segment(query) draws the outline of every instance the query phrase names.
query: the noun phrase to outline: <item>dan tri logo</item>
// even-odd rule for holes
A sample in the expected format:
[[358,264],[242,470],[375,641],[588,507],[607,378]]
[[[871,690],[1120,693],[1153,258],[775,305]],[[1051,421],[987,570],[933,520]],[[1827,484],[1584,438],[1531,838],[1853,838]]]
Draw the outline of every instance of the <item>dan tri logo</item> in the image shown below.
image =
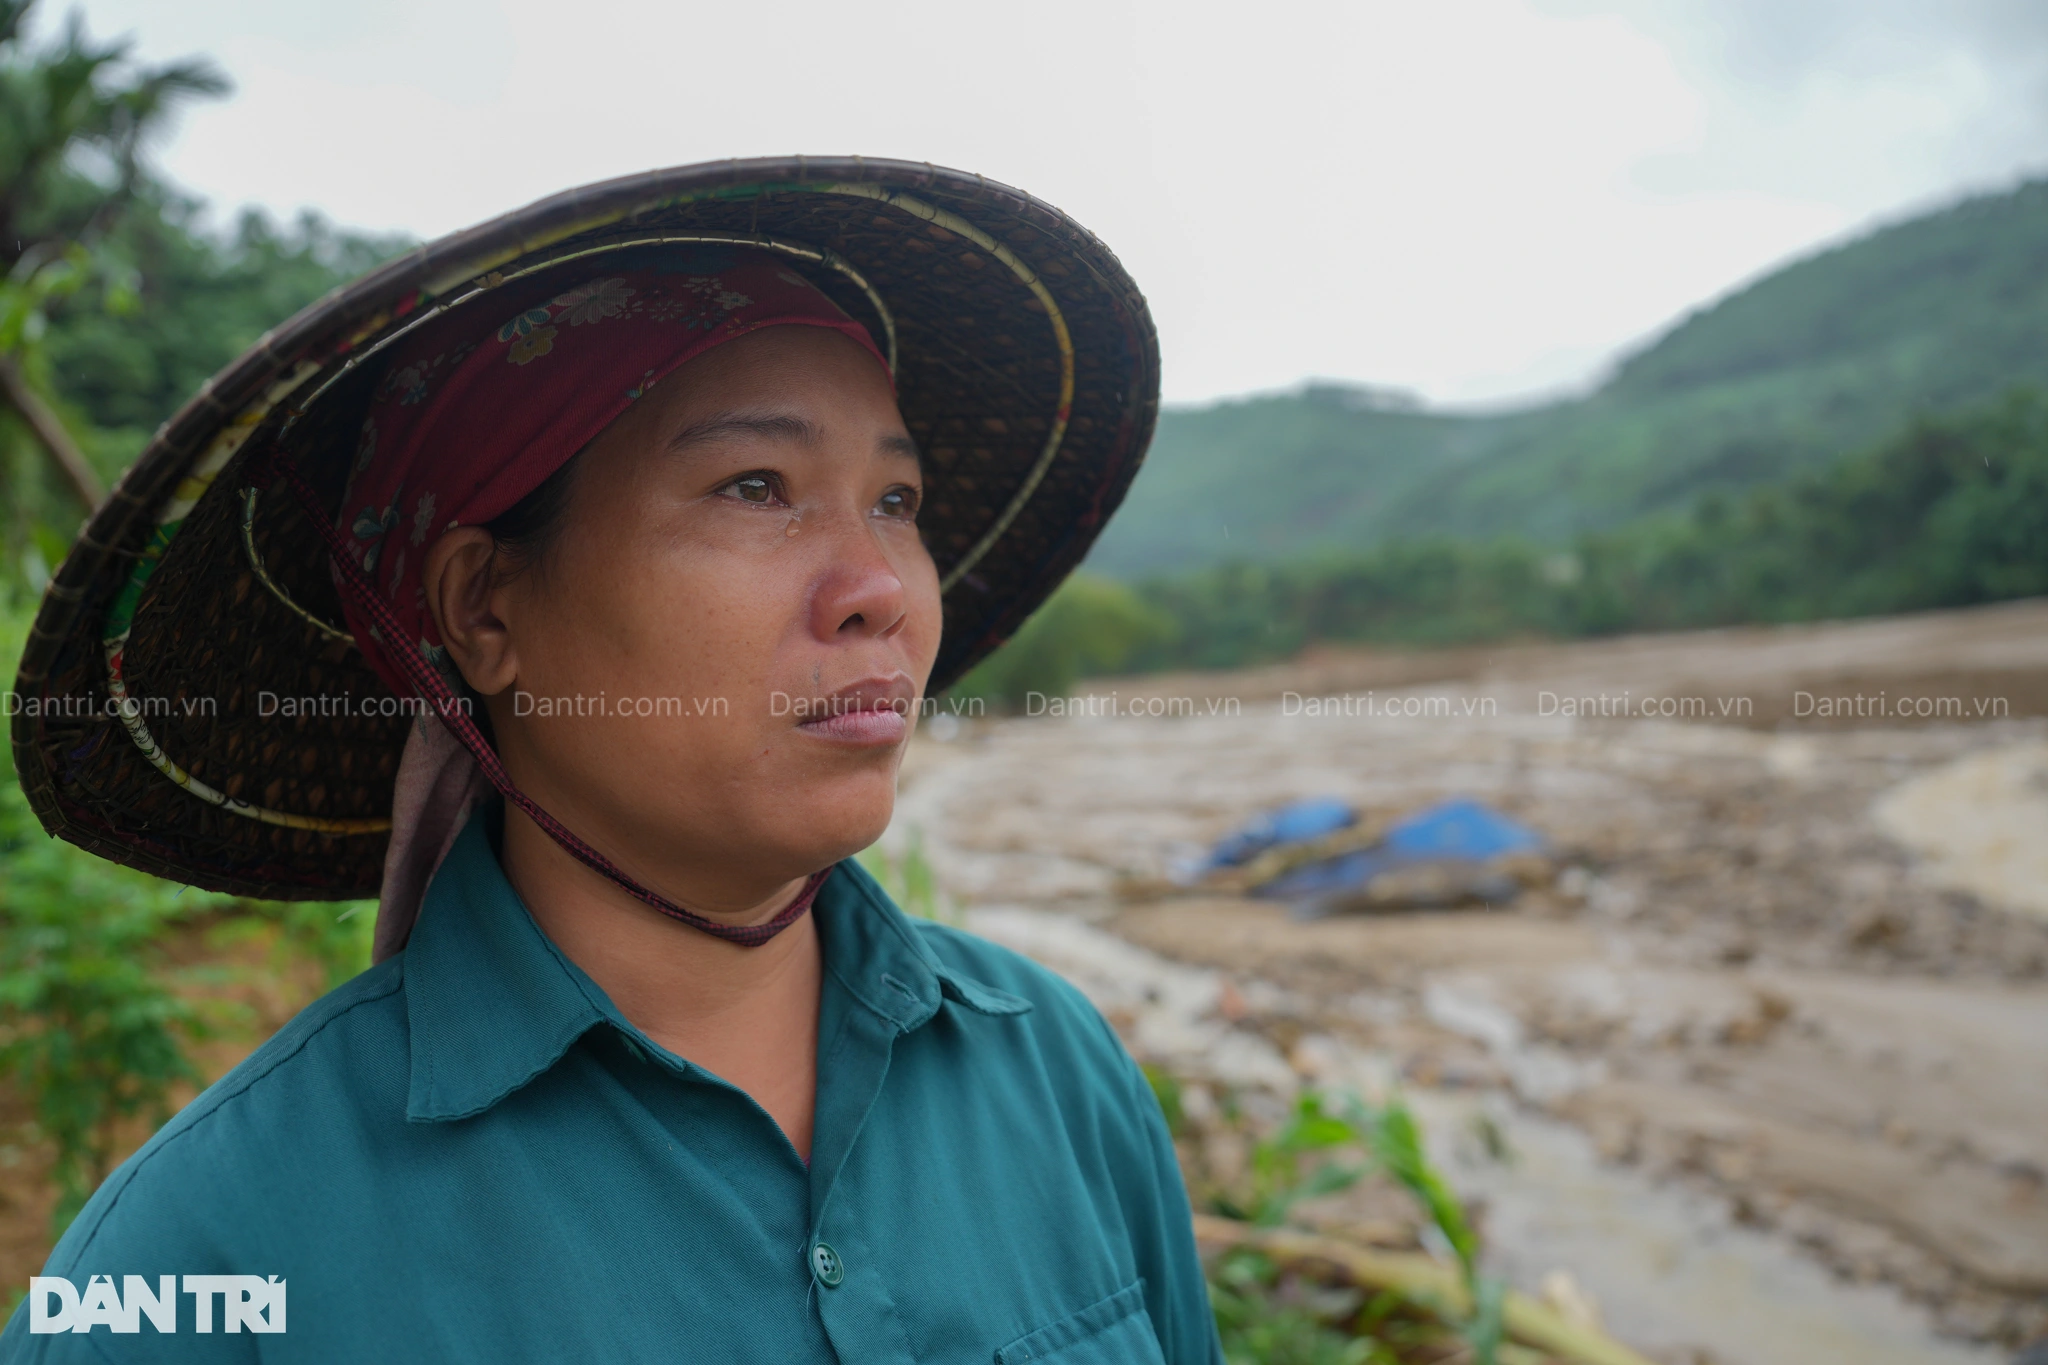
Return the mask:
[[[145,1316],[157,1333],[170,1334],[178,1331],[178,1276],[158,1276],[154,1288],[144,1276],[126,1275],[118,1292],[110,1275],[92,1275],[83,1292],[66,1277],[31,1277],[29,1297],[31,1334],[86,1333],[102,1325],[114,1333],[137,1333]],[[209,1334],[215,1330],[215,1301],[220,1303],[220,1321],[224,1332],[283,1333],[286,1329],[286,1282],[277,1276],[233,1275],[184,1275],[182,1291],[193,1298],[193,1331]]]

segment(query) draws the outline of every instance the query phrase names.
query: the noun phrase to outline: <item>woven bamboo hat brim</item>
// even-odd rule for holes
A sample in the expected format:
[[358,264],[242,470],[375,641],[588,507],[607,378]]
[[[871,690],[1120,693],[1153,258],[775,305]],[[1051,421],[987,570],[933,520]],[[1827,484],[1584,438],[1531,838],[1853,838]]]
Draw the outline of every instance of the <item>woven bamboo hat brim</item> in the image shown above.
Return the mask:
[[[571,257],[649,241],[735,240],[777,251],[894,350],[901,411],[927,462],[927,495],[920,519],[944,589],[944,636],[929,691],[940,691],[1005,640],[1079,562],[1130,485],[1154,429],[1158,396],[1157,342],[1144,298],[1110,250],[1063,213],[1012,188],[933,166],[860,158],[727,161],[653,172],[576,189],[411,252],[300,312],[214,378],[161,429],[88,525],[50,584],[22,659],[11,735],[21,785],[48,831],[108,859],[210,890],[269,898],[336,899],[378,894],[397,768],[410,718],[343,635],[326,549],[290,496],[244,493],[263,461],[289,460],[335,503],[390,341],[428,316],[487,303],[491,289]],[[352,695],[351,714],[286,714],[279,699]],[[363,715],[387,698],[390,715]]]

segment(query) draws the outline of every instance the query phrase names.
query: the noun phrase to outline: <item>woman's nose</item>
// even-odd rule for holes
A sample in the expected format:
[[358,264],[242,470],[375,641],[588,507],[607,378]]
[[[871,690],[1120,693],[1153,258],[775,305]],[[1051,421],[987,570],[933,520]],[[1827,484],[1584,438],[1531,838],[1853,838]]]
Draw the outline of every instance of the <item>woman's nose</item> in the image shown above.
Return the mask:
[[809,511],[791,523],[798,543],[808,540],[819,565],[811,602],[812,629],[819,639],[835,639],[850,632],[874,638],[890,634],[902,625],[907,611],[907,590],[886,542],[860,513],[840,513],[825,517]]

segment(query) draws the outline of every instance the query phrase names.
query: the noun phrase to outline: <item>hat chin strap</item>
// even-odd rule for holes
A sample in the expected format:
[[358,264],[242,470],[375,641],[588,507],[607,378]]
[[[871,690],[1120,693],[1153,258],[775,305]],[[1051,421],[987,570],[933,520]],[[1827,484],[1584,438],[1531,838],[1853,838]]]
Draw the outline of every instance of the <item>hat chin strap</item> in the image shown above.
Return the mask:
[[704,933],[743,946],[760,946],[803,916],[831,871],[829,867],[811,875],[795,899],[772,918],[759,924],[736,925],[719,922],[682,907],[640,884],[519,790],[468,714],[468,708],[433,666],[405,640],[405,631],[366,577],[317,495],[298,470],[281,458],[273,457],[258,475],[259,487],[272,476],[282,479],[328,547],[353,604],[374,623],[375,629],[390,646],[386,655],[396,661],[421,697],[432,705],[439,719],[472,755],[485,779],[569,854],[645,904]]

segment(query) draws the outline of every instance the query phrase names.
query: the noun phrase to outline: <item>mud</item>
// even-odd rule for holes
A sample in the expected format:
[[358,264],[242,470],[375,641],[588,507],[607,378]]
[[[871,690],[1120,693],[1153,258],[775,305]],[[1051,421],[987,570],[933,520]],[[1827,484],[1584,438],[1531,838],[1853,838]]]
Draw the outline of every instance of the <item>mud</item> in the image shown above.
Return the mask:
[[[2048,1331],[2048,912],[2039,901],[2048,724],[2023,703],[2048,679],[2048,606],[2024,605],[1881,622],[1430,656],[1323,655],[1286,670],[1098,685],[1096,715],[969,722],[951,742],[915,742],[892,840],[917,830],[942,885],[984,930],[1040,954],[1098,994],[1140,1052],[1275,1095],[1323,1071],[1398,1082],[1457,1133],[1485,1114],[1526,1160],[1459,1164],[1492,1208],[1493,1255],[1532,1292],[1552,1269],[1569,1270],[1635,1343],[1677,1362],[1995,1360]],[[1457,793],[1489,800],[1543,831],[1559,854],[1556,880],[1507,908],[1297,922],[1271,903],[1168,891],[1174,865],[1260,807],[1326,793],[1348,798],[1378,819]],[[1893,705],[1878,719],[1564,714],[1551,697],[1786,698],[1820,687]],[[1903,687],[1948,709],[1982,721],[1896,714]],[[1094,936],[1087,952],[1046,946],[1080,930]],[[1359,704],[1318,708],[1307,701],[1339,690]],[[1118,976],[1152,984],[1119,996]],[[1173,966],[1198,975],[1162,986]]]

